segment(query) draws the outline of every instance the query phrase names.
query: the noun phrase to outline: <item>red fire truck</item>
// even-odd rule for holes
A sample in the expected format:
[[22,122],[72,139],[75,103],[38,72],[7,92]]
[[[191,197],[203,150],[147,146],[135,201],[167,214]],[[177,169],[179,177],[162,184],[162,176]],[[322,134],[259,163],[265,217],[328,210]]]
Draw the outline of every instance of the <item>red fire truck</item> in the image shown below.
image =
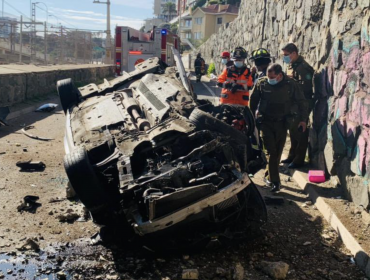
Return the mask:
[[162,61],[172,67],[174,63],[174,59],[171,51],[171,47],[178,49],[180,44],[178,36],[166,29],[156,28],[150,33],[145,33],[126,26],[116,26],[115,42],[116,50],[115,49],[116,65],[116,71],[117,75],[121,75],[123,71],[130,72],[135,69],[135,65],[151,57],[160,57]]

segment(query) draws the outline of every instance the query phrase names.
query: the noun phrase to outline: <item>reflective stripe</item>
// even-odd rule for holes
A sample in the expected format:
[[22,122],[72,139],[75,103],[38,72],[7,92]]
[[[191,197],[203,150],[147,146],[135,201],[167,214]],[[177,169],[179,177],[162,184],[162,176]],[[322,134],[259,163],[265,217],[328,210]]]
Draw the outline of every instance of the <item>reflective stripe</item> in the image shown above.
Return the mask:
[[230,82],[234,82],[236,80],[229,78],[227,78],[226,81]]
[[249,81],[245,80],[236,80],[237,83],[241,84],[245,84]]

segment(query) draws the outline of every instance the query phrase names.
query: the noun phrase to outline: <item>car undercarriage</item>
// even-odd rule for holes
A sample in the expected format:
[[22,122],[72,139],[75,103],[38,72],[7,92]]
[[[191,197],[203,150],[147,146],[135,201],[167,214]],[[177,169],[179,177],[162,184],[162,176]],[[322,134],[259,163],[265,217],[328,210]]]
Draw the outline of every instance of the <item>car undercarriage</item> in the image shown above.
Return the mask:
[[58,90],[66,117],[65,155],[65,169],[70,182],[81,201],[90,212],[95,222],[103,225],[120,220],[139,236],[177,235],[201,232],[205,235],[217,232],[243,236],[251,225],[261,226],[267,219],[264,201],[249,176],[265,165],[263,154],[258,148],[258,139],[255,135],[254,119],[248,108],[228,105],[216,106],[208,102],[196,98],[177,52],[175,58],[177,66],[168,68],[157,58],[148,59],[136,66],[136,70],[98,86],[93,84],[77,89],[69,78],[58,82]]

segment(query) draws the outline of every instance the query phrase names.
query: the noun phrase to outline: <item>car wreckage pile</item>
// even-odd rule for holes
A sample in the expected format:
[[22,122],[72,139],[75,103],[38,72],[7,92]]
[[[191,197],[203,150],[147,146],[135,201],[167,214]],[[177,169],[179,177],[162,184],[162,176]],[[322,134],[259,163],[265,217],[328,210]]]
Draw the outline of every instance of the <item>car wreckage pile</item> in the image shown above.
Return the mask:
[[257,171],[264,163],[262,153],[252,147],[255,131],[254,120],[248,108],[223,105],[215,106],[206,101],[197,99],[183,66],[178,52],[174,49],[176,67],[169,67],[156,58],[149,59],[137,65],[136,70],[98,86],[91,84],[78,89],[70,79],[59,81],[57,86],[63,109],[66,115],[65,155],[65,170],[72,186],[82,202],[90,212],[95,222],[102,225],[120,221],[138,235],[151,237],[177,234],[211,236],[217,233],[230,237],[242,237],[255,226],[260,227],[266,220],[266,208],[262,197],[248,175]]

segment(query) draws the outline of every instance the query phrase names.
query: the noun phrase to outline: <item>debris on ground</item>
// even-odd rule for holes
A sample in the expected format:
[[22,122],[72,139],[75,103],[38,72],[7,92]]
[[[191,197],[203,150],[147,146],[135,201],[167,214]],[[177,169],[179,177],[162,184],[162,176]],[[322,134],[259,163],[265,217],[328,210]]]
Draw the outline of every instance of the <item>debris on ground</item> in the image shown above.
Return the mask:
[[284,197],[280,196],[265,196],[264,199],[265,199],[265,203],[268,205],[281,205],[285,203],[285,201]]
[[31,134],[25,131],[35,128],[33,127],[35,126],[28,126],[24,127],[21,131],[23,134],[30,138],[42,141],[50,141],[55,139],[52,138],[48,138],[36,136]]
[[198,269],[184,269],[182,272],[182,279],[195,280],[199,278],[199,273]]
[[55,110],[58,105],[59,104],[49,103],[47,104],[45,104],[36,109],[35,112],[50,112]]
[[6,152],[0,152],[0,155],[2,155],[6,154]]
[[62,271],[61,271],[57,273],[57,279],[62,280],[63,280],[67,279],[67,275]]
[[66,212],[66,213],[61,214],[56,217],[59,221],[63,223],[64,222],[72,223],[81,217],[79,215],[72,210],[73,209],[68,209]]
[[31,213],[35,213],[37,208],[41,206],[43,204],[41,204],[36,201],[40,199],[39,198],[38,196],[28,195],[23,198],[23,202],[17,207],[18,212],[20,212],[27,211]]
[[76,197],[76,193],[72,186],[71,185],[69,181],[66,188],[66,197],[67,199],[71,199]]
[[260,263],[260,267],[263,272],[274,279],[286,279],[287,274],[289,270],[289,265],[286,263],[281,261],[277,262],[271,262],[263,261]]
[[234,268],[233,279],[236,280],[243,280],[244,278],[244,268],[241,263],[237,263]]
[[49,203],[54,203],[61,202],[65,200],[64,198],[60,198],[56,197],[57,198],[53,198],[49,200]]
[[18,161],[16,164],[16,166],[21,168],[20,172],[21,171],[43,171],[46,167],[46,166],[43,162],[39,161],[35,161],[29,160],[27,161]]
[[38,252],[40,249],[40,247],[38,243],[33,239],[29,238],[24,245],[18,248],[21,251],[28,251],[32,250],[36,252]]

